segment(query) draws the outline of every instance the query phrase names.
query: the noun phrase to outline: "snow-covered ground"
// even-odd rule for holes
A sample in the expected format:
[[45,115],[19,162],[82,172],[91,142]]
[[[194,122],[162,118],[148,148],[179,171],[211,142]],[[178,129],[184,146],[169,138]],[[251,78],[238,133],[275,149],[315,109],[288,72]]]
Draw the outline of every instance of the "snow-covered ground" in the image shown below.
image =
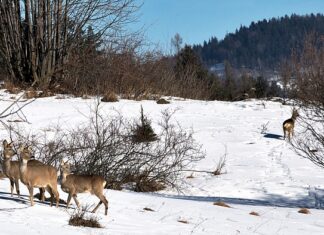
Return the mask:
[[[227,152],[225,174],[218,176],[197,172],[193,173],[193,178],[187,178],[191,173],[184,174],[181,193],[169,189],[156,193],[137,193],[126,191],[105,190],[105,194],[109,202],[108,217],[104,216],[103,206],[96,214],[104,228],[94,229],[68,226],[68,220],[74,209],[56,208],[36,201],[36,206],[30,207],[26,186],[21,184],[22,198],[11,197],[7,178],[0,181],[0,234],[148,234],[324,234],[324,211],[314,208],[314,195],[308,193],[308,186],[324,187],[324,171],[296,154],[282,137],[282,122],[291,116],[291,107],[272,102],[244,101],[231,103],[215,101],[211,102],[175,99],[168,105],[159,105],[152,101],[136,101],[122,100],[116,103],[103,103],[102,108],[108,115],[117,111],[127,117],[137,117],[142,106],[155,125],[161,117],[161,109],[179,109],[173,117],[185,128],[195,130],[194,138],[202,145],[208,156],[194,166],[194,170],[214,170],[220,158]],[[28,130],[49,130],[48,126],[58,125],[69,128],[86,121],[95,100],[75,98],[58,99],[51,97],[38,99],[23,109],[29,123],[18,123]],[[93,205],[97,202],[97,198],[88,194],[79,194],[79,199],[82,204]],[[0,111],[11,103],[10,95],[0,91]],[[213,205],[213,202],[221,200],[232,208],[227,208]],[[306,215],[298,213],[300,207],[310,208],[311,214]],[[0,139],[8,137],[6,130],[1,126]],[[60,190],[60,197],[66,200],[67,195]],[[249,215],[252,211],[257,212],[260,216]],[[153,211],[143,210],[150,207]],[[11,117],[12,121],[20,117]],[[260,133],[263,128],[265,133]]]

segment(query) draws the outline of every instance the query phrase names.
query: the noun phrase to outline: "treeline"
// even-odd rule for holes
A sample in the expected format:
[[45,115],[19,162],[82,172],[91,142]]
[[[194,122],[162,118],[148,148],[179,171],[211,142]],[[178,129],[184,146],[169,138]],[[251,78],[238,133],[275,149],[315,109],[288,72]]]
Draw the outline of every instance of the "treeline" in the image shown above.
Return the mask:
[[[17,1],[13,4],[6,2],[0,3],[0,73],[1,79],[6,80],[9,87],[20,87],[57,93],[71,93],[77,96],[98,95],[109,97],[119,96],[123,98],[136,99],[149,99],[157,96],[168,95],[194,99],[215,100],[238,100],[248,98],[260,98],[284,95],[281,90],[275,82],[270,83],[260,76],[241,70],[237,72],[237,64],[242,65],[241,60],[255,60],[259,63],[261,59],[255,55],[255,47],[259,49],[258,53],[268,59],[267,45],[261,46],[253,41],[268,43],[283,41],[283,35],[290,36],[289,31],[285,33],[278,33],[276,25],[280,21],[287,22],[287,28],[300,27],[299,23],[293,24],[291,20],[300,21],[312,21],[303,26],[305,32],[313,29],[312,25],[322,25],[323,15],[301,17],[295,16],[254,23],[248,28],[243,27],[235,34],[228,35],[223,41],[219,42],[214,38],[203,46],[182,46],[182,40],[179,34],[171,41],[176,51],[173,55],[165,55],[158,51],[145,51],[141,48],[145,43],[140,33],[126,34],[126,26],[133,22],[133,16],[138,8],[135,0],[105,0],[100,6],[93,0],[85,4],[73,4],[69,1],[50,1],[43,5],[43,2]],[[225,62],[225,69],[224,76],[220,78],[207,70],[206,63],[218,62],[218,60],[210,60],[202,52],[209,54],[217,53],[218,48],[225,55],[219,61]],[[288,56],[295,44],[289,44],[284,40],[285,49]],[[304,33],[294,39],[302,45]],[[273,25],[274,33],[269,33],[269,25]],[[274,45],[269,52],[273,53],[278,46]],[[258,35],[262,35],[266,40],[258,39]],[[241,49],[232,52],[233,48]],[[87,7],[92,11],[84,11]],[[242,34],[241,39],[236,37]],[[51,16],[50,12],[56,13]]]
[[194,45],[194,50],[202,60],[205,65],[211,66],[217,63],[221,63],[226,60],[230,62],[235,68],[240,68],[245,67],[251,69],[263,70],[264,69],[275,69],[279,67],[282,60],[290,57],[293,48],[301,51],[305,37],[312,32],[319,35],[324,35],[324,17],[321,13],[316,15],[312,14],[303,16],[294,15],[269,19],[251,23],[249,27],[242,26],[233,33],[228,34],[224,39],[219,41],[216,37],[212,37],[210,40],[206,41],[201,45]]

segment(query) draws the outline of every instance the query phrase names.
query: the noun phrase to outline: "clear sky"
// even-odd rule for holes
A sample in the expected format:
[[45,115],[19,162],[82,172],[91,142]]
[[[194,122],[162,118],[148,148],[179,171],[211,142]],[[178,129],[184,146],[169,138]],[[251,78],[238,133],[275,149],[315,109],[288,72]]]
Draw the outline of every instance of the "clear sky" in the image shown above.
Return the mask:
[[197,44],[209,39],[211,36],[215,36],[220,40],[228,33],[234,32],[240,25],[249,26],[251,22],[274,17],[278,17],[294,13],[299,14],[324,13],[324,0],[137,0],[143,3],[143,5],[138,13],[139,17],[138,22],[131,27],[137,28],[143,26],[146,33],[146,39],[155,44],[158,44],[161,49],[169,51],[171,38],[178,32],[182,36],[184,43],[191,44]]

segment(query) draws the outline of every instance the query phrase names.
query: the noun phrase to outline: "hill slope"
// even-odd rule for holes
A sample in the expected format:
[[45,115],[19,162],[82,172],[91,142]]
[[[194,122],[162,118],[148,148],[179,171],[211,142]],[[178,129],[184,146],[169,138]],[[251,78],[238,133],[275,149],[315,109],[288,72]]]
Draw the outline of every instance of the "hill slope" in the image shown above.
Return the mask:
[[249,27],[242,26],[234,33],[228,34],[223,40],[219,41],[215,38],[211,38],[208,42],[205,42],[201,45],[194,46],[194,49],[206,65],[210,66],[227,60],[238,69],[243,66],[253,69],[263,69],[276,68],[282,59],[287,58],[291,55],[291,48],[301,48],[305,37],[313,31],[319,35],[324,35],[324,15],[320,14],[315,15],[314,14],[303,16],[293,15],[289,17],[274,18],[251,23]]
[[[136,101],[122,100],[116,103],[104,103],[102,109],[111,115],[115,110],[128,117],[138,116],[141,104],[153,120],[154,126],[160,118],[160,111],[168,108],[180,110],[175,113],[175,119],[186,129],[194,128],[194,136],[203,146],[207,154],[206,158],[195,165],[194,170],[214,170],[219,158],[225,154],[225,145],[227,150],[226,173],[219,176],[198,172],[193,173],[193,178],[187,178],[191,173],[186,171],[183,175],[181,194],[169,188],[158,193],[138,193],[126,191],[105,190],[105,194],[109,202],[108,217],[104,216],[104,211],[102,206],[96,214],[104,228],[95,229],[72,227],[68,225],[69,214],[73,212],[72,209],[50,207],[37,201],[35,207],[30,207],[26,186],[21,185],[22,198],[11,197],[9,193],[9,183],[7,179],[0,180],[0,234],[45,234],[49,235],[60,234],[254,234],[322,234],[324,226],[323,218],[324,210],[314,209],[314,198],[308,195],[308,186],[316,186],[324,183],[324,172],[307,160],[296,155],[290,148],[289,144],[282,140],[281,122],[290,116],[290,107],[273,102],[249,101],[228,103],[216,101],[210,102],[190,100],[173,100],[168,106],[158,105],[153,101]],[[30,123],[17,123],[22,127],[32,131],[47,130],[51,136],[50,124],[59,125],[63,128],[79,125],[87,120],[91,105],[95,104],[95,99],[85,100],[78,98],[57,99],[50,97],[36,100],[25,108],[24,112]],[[84,205],[94,206],[98,199],[88,194],[79,194],[79,201]],[[11,95],[0,92],[0,111],[9,104]],[[297,212],[301,206],[311,208],[311,214],[305,215]],[[222,200],[232,208],[213,206],[213,202]],[[8,138],[7,130],[0,129],[0,139]],[[60,197],[66,201],[67,195],[60,190]],[[266,134],[260,134],[262,126],[266,127]],[[248,215],[252,211],[258,212],[260,216]],[[145,207],[152,208],[153,212],[144,210]],[[189,223],[182,223],[177,220],[187,221]],[[296,125],[298,135],[298,121]]]

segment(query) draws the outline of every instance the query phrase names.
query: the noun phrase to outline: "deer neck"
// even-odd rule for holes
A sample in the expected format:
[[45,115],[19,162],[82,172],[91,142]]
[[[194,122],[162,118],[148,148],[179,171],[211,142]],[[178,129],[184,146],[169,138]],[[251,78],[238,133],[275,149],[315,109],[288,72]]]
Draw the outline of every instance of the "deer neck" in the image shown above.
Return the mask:
[[61,182],[63,185],[66,181],[66,177],[70,174],[66,172],[62,172],[61,177]]
[[4,173],[8,172],[9,170],[10,172],[11,164],[10,158],[8,158],[4,157],[3,168]]
[[28,161],[29,160],[23,159],[21,161],[20,167],[20,171],[22,174],[26,173],[27,169],[27,165]]

